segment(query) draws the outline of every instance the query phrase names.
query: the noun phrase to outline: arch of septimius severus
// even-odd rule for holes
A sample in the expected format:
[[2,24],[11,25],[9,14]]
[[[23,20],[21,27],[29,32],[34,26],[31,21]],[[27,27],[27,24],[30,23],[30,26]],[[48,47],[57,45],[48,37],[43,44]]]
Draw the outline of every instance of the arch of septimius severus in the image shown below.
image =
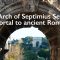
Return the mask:
[[[59,8],[60,4],[59,6],[60,2],[59,4],[60,0],[0,0],[0,12],[2,15],[5,14],[9,14],[9,13],[13,15],[16,14],[20,13],[21,12],[35,12],[39,13],[43,14],[41,13],[50,14],[52,17],[54,13],[58,15],[60,15],[59,9],[60,7]],[[40,30],[46,35],[50,43],[51,49],[51,60],[59,60],[60,58],[60,26],[37,26],[39,29]],[[8,26],[4,25],[5,26],[0,26],[0,46],[2,49],[0,52],[0,60],[4,60],[4,54],[5,54],[7,50],[4,49],[5,44],[7,39],[11,33],[12,33],[17,29],[24,27],[22,26],[14,26],[16,25],[12,26]],[[27,26],[25,27],[29,27],[31,26]]]

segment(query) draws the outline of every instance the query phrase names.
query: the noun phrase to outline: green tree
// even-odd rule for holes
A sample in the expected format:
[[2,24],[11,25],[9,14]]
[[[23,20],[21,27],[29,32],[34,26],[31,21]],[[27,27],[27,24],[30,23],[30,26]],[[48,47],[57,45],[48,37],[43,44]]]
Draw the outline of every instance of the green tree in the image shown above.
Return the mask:
[[[20,44],[20,45],[23,50],[23,58],[24,56],[23,60],[37,60],[37,56],[36,52],[33,51],[32,42],[32,37],[27,37],[23,39],[23,43]],[[27,45],[27,43],[28,43],[28,44]],[[30,48],[31,48],[31,49],[30,50]]]
[[24,57],[26,58],[23,60],[37,60],[37,54],[31,50],[30,51],[28,50],[26,51],[25,52]]
[[[46,60],[46,58],[50,57],[50,53],[49,49],[47,49],[41,48],[38,53],[39,57],[44,57],[45,59]],[[50,60],[50,59],[49,58],[49,60]]]

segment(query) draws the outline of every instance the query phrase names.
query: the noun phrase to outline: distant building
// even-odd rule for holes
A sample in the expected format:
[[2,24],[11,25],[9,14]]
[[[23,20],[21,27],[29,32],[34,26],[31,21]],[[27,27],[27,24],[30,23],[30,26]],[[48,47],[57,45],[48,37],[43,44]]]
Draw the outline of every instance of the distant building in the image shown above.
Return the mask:
[[36,42],[36,47],[39,47],[39,41]]
[[[40,46],[42,41],[42,37],[33,37],[33,42],[32,40],[33,47],[35,47]],[[37,45],[37,43],[38,43],[38,44]]]
[[22,38],[23,42],[28,45],[29,43],[31,45],[32,43],[33,47],[39,47],[40,46],[42,41],[42,37],[24,37],[26,38]]

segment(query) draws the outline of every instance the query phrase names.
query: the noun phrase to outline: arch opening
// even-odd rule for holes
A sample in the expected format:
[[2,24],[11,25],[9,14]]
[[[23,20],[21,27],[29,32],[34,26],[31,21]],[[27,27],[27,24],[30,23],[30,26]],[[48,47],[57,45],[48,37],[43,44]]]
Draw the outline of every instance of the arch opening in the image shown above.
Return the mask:
[[37,29],[39,28],[31,27],[29,28],[22,28],[15,31],[8,37],[5,47],[5,49],[9,49],[9,50],[5,55],[5,59],[3,60],[10,60],[8,59],[12,60],[10,59],[15,60],[50,60],[50,47],[49,42],[46,36],[39,30]]

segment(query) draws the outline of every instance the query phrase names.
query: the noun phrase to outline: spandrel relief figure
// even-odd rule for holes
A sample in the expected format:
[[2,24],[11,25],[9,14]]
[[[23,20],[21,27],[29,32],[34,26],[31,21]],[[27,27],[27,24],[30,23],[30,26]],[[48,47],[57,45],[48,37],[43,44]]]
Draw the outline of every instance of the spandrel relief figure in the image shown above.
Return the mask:
[[4,2],[3,4],[2,0],[0,0],[0,9],[4,6]]

